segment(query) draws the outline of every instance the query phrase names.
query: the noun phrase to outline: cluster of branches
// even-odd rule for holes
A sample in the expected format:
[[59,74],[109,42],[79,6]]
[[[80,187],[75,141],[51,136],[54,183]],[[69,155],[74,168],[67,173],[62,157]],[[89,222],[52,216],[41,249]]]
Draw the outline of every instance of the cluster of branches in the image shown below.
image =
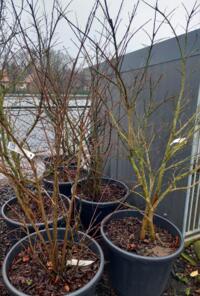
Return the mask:
[[[100,0],[95,2],[103,19],[96,18],[101,28],[99,38],[93,38],[92,34],[86,34],[80,27],[75,24],[65,15],[64,16],[79,40],[81,36],[86,36],[89,46],[83,48],[89,69],[93,71],[101,82],[95,90],[106,108],[113,126],[127,151],[127,155],[133,170],[133,175],[136,181],[133,191],[145,201],[144,217],[141,229],[141,239],[145,238],[147,234],[155,240],[155,231],[153,223],[153,216],[159,204],[174,191],[187,190],[189,186],[182,186],[182,181],[199,170],[199,165],[191,166],[190,161],[190,156],[182,157],[181,153],[188,148],[198,130],[198,111],[186,117],[187,102],[189,94],[186,77],[187,72],[188,46],[188,34],[193,17],[199,12],[199,6],[196,1],[190,12],[185,8],[186,16],[185,35],[183,42],[178,36],[172,22],[173,11],[168,12],[160,10],[158,0],[154,6],[145,1],[136,1],[129,16],[127,26],[122,35],[118,35],[124,4],[122,0],[115,18],[114,19],[107,0]],[[162,72],[156,79],[150,71],[151,60],[158,33],[163,26],[168,26],[174,35],[180,58],[179,71],[178,92],[175,96],[166,95],[162,98],[158,96],[157,90],[165,78]],[[134,21],[141,3],[152,9],[154,13],[152,34],[148,33],[150,44],[144,62],[144,66],[133,74],[129,73],[129,78],[123,71],[123,63],[128,44],[137,34],[139,30],[145,29],[146,22],[134,30]],[[166,127],[159,125],[160,129],[159,133],[152,119],[156,114],[169,103],[173,105],[173,110]],[[163,152],[159,150],[159,161],[155,161],[155,156],[158,140],[164,134]],[[95,61],[104,60],[100,67]],[[118,106],[120,104],[121,116],[119,119]]]
[[[61,15],[58,11],[58,2],[54,0],[50,20],[45,12],[43,16],[45,20],[45,34],[43,34],[44,24],[42,25],[38,16],[38,2],[33,4],[33,1],[21,1],[21,7],[19,8],[15,5],[15,1],[11,0],[9,8],[15,21],[14,26],[11,30],[12,35],[8,40],[4,40],[4,49],[1,56],[2,64],[1,71],[5,69],[4,65],[9,65],[8,60],[14,61],[16,56],[15,47],[23,56],[23,60],[25,66],[23,70],[26,71],[31,68],[34,73],[34,84],[37,90],[37,100],[33,96],[34,111],[30,111],[26,125],[26,129],[23,135],[20,132],[20,127],[16,125],[17,118],[13,118],[9,112],[5,107],[7,97],[13,88],[12,82],[8,87],[0,86],[0,132],[1,136],[0,149],[0,173],[7,177],[11,186],[14,188],[18,202],[22,209],[26,217],[25,221],[21,221],[28,232],[27,221],[31,224],[46,252],[52,265],[52,269],[56,274],[60,274],[66,267],[66,260],[70,259],[67,250],[69,234],[76,230],[72,227],[72,216],[75,221],[73,225],[76,225],[76,217],[73,217],[74,200],[76,192],[76,187],[79,177],[82,160],[84,156],[84,145],[88,123],[88,98],[86,98],[85,108],[78,112],[79,117],[71,111],[71,96],[76,90],[79,83],[81,66],[78,62],[81,51],[81,46],[76,56],[72,60],[69,56],[67,60],[60,63],[61,56],[55,56],[53,49],[54,37],[56,29],[61,19]],[[42,183],[41,173],[38,169],[38,158],[41,151],[34,151],[36,156],[32,158],[27,151],[32,149],[30,142],[31,135],[38,126],[40,126],[52,160],[53,176],[53,192],[48,192],[43,188]],[[67,208],[63,206],[62,213],[59,213],[59,181],[58,170],[60,165],[63,165],[63,156],[65,156],[65,167],[69,164],[71,158],[75,157],[77,167],[71,201]],[[58,220],[61,214],[65,219],[66,225],[64,241],[61,254],[58,251]],[[32,201],[37,204],[37,209],[45,228],[48,238],[48,244],[44,239],[40,232],[35,213],[31,206]],[[37,38],[33,41],[27,32],[27,28],[23,26],[22,12],[27,12],[31,21],[31,29]],[[45,204],[44,195],[50,198],[51,202],[53,220],[51,226],[48,220],[47,214],[45,211]],[[9,143],[16,148],[16,152],[9,149]],[[49,131],[53,133],[53,141],[49,139]],[[15,78],[13,84],[16,84],[19,79],[20,74]],[[7,7],[1,6],[1,16]],[[30,172],[23,168],[24,161]],[[83,47],[85,37],[82,39],[82,45]],[[14,115],[20,117],[20,112]],[[52,235],[50,229],[53,228]],[[75,102],[78,108],[78,103]]]

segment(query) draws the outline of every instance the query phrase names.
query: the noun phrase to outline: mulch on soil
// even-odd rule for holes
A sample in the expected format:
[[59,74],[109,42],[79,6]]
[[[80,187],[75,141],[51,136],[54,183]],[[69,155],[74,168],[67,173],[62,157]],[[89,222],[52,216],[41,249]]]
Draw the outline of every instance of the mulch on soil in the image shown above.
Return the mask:
[[126,189],[120,184],[111,180],[110,182],[102,180],[101,184],[100,185],[100,190],[101,194],[98,196],[98,200],[95,199],[93,195],[93,192],[91,191],[90,180],[87,180],[87,181],[83,183],[81,182],[77,187],[77,193],[78,197],[82,199],[91,201],[96,202],[109,202],[116,201],[124,197],[126,193]]
[[[57,171],[58,179],[60,183],[74,182],[72,181],[74,181],[77,174],[77,167],[75,166],[71,166],[73,167],[59,167]],[[54,180],[54,175],[53,171],[48,172],[47,170],[44,175],[44,178],[45,180],[53,182]],[[81,168],[80,171],[80,179],[85,177],[87,176],[87,172],[86,170]]]
[[[12,207],[7,206],[6,216],[11,219],[18,222],[24,223],[24,220],[26,223],[30,223],[24,212],[19,204],[17,202],[13,204],[12,203]],[[47,219],[48,221],[52,221],[53,219],[54,211],[53,213],[52,201],[51,196],[46,194],[47,193],[42,193],[44,211]],[[31,218],[36,222],[34,223],[41,223],[43,222],[42,215],[39,204],[34,200],[30,200],[28,204],[31,210],[34,214],[35,215]],[[64,214],[66,207],[64,202],[62,198],[58,197],[58,216],[60,217]]]
[[156,238],[154,242],[148,237],[141,241],[140,238],[141,221],[139,219],[132,217],[128,217],[128,218],[109,221],[105,227],[105,232],[109,239],[117,246],[129,252],[135,253],[142,256],[146,256],[157,257],[166,256],[172,254],[179,246],[179,237],[173,237],[170,233],[165,230],[155,227]]
[[[187,296],[185,295],[194,296],[199,296],[200,294],[199,288],[200,284],[199,277],[191,277],[190,275],[192,271],[199,270],[200,273],[200,263],[197,259],[197,265],[193,266],[186,260],[181,256],[174,265],[171,275],[171,277],[166,290],[162,296]],[[4,221],[0,217],[0,268],[5,256],[11,246],[11,242],[9,238],[10,236],[10,231],[7,227]],[[105,271],[101,280],[97,287],[96,296],[117,296],[111,287],[108,278],[106,271]],[[13,190],[9,187],[6,186],[0,189],[0,206],[13,195]],[[2,278],[0,274],[0,286],[1,296],[9,296],[9,295],[2,281]],[[194,257],[194,253],[193,246],[191,245],[184,251]]]
[[[94,277],[98,270],[99,266],[99,258],[82,242],[80,245],[74,244],[71,248],[67,249],[67,254],[68,260],[74,259],[81,260],[91,260],[94,262],[87,266],[70,266],[64,267],[63,273],[59,276],[54,273],[52,263],[48,257],[48,253],[40,243],[36,243],[34,246],[34,252],[29,248],[22,250],[16,257],[9,271],[9,278],[12,284],[20,291],[22,291],[26,294],[35,295],[56,296],[58,295],[63,296],[71,292],[75,291],[84,286]],[[58,269],[61,265],[62,252],[63,244],[61,242],[58,246]],[[46,268],[41,268],[41,262]]]

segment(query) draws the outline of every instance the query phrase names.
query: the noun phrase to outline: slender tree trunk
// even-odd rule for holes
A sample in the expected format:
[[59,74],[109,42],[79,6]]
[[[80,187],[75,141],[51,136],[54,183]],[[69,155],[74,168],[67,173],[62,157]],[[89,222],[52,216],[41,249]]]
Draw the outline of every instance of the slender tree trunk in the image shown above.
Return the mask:
[[147,204],[142,222],[142,225],[140,235],[140,239],[143,240],[144,240],[147,235],[152,239],[150,240],[155,240],[155,230],[153,220],[154,212],[152,208],[148,205]]

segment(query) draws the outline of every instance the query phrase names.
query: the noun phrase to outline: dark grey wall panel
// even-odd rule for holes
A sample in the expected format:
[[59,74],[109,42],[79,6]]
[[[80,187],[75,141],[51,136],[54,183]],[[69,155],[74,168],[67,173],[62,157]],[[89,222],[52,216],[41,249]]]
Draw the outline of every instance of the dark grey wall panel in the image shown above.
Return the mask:
[[[152,157],[155,169],[159,164],[162,155],[164,151],[165,144],[169,130],[168,129],[172,119],[173,115],[175,100],[179,90],[180,86],[180,64],[179,55],[175,39],[170,39],[155,46],[148,74],[156,80],[161,75],[163,76],[155,95],[158,101],[170,96],[175,98],[166,102],[152,117],[151,121],[158,135],[152,149]],[[187,50],[190,55],[187,61],[187,78],[185,98],[186,108],[182,118],[183,122],[196,110],[197,104],[197,100],[200,82],[200,56],[199,52],[200,44],[200,30],[191,32],[188,36],[189,44]],[[123,145],[119,143],[118,149],[114,149],[114,153],[111,158],[110,164],[110,176],[124,181],[131,186],[134,184],[134,176],[133,171],[127,159],[127,155]],[[174,221],[182,229],[186,195],[186,191],[171,193],[168,197],[159,207],[158,212]],[[133,53],[127,54],[124,58],[122,67],[122,71],[127,85],[131,85],[140,68],[144,66],[144,58],[148,51],[148,47]],[[191,155],[191,150],[192,140],[191,145],[177,157],[179,158]],[[146,98],[145,89],[141,95],[139,105],[142,114],[142,105]],[[135,195],[131,201],[137,206],[141,206],[142,204]],[[123,117],[123,107],[119,107],[120,112],[119,117]],[[122,119],[123,126],[126,127],[126,120]],[[187,178],[182,182],[183,186],[187,184]],[[183,44],[184,37],[183,35],[179,37]],[[165,183],[170,178],[170,174],[166,178]],[[116,102],[118,97],[114,94]],[[117,141],[115,134],[115,142]]]
[[[150,65],[155,65],[179,59],[180,57],[180,52],[178,48],[176,38],[172,38],[154,45],[151,56]],[[123,63],[121,69],[122,72],[130,71],[144,67],[149,51],[149,46],[140,50],[130,53],[126,54],[123,59]],[[188,56],[192,56],[200,54],[200,29],[192,31],[188,34],[187,47],[185,52]],[[183,50],[185,46],[185,35],[180,35],[179,38]]]

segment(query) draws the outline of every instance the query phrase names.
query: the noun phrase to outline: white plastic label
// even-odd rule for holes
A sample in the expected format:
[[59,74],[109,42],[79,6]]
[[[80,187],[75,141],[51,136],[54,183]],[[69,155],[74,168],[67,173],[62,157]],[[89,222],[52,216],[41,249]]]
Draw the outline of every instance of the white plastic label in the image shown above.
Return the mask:
[[174,141],[172,141],[170,145],[172,146],[172,145],[181,143],[186,141],[186,138],[179,138],[175,139]]
[[[33,159],[35,155],[35,154],[25,149],[24,148],[22,153],[22,148],[21,150],[15,143],[11,142],[9,142],[7,148],[12,151],[24,156],[24,154],[28,157],[29,159]],[[23,155],[23,151],[24,153]]]
[[83,267],[91,265],[93,262],[94,264],[94,261],[88,260],[81,260],[73,259],[71,260],[67,260],[67,266],[77,266],[77,265],[81,267]]

